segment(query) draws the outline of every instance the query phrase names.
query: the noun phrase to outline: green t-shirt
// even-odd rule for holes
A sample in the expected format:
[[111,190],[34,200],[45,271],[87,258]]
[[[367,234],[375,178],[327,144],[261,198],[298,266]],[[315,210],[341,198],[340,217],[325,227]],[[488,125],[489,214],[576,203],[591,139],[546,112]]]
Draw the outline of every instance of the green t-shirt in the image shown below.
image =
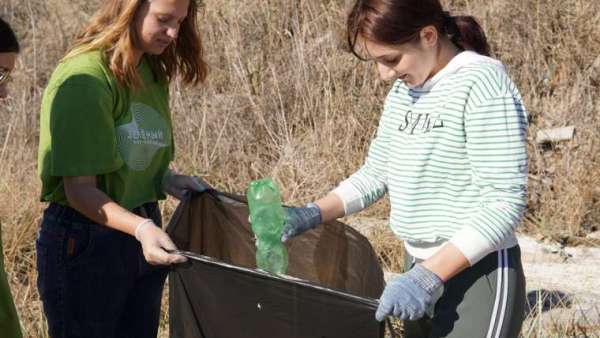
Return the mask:
[[38,156],[38,172],[43,182],[41,200],[68,205],[63,185],[62,176],[96,176],[98,188],[123,207],[130,210],[144,203],[166,198],[161,188],[161,180],[174,153],[169,105],[168,84],[166,80],[157,80],[144,57],[137,69],[143,84],[140,89],[127,89],[119,84],[108,66],[104,53],[97,51],[85,53],[61,62],[52,75],[42,100],[40,122],[40,140]]

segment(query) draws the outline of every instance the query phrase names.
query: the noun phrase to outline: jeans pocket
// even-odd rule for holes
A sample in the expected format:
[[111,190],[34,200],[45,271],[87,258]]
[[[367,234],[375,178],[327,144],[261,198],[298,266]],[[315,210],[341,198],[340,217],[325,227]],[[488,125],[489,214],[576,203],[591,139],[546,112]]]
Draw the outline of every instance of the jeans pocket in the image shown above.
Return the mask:
[[65,258],[68,265],[71,266],[86,260],[86,258],[91,256],[94,248],[93,233],[93,224],[73,224],[67,229],[64,240]]

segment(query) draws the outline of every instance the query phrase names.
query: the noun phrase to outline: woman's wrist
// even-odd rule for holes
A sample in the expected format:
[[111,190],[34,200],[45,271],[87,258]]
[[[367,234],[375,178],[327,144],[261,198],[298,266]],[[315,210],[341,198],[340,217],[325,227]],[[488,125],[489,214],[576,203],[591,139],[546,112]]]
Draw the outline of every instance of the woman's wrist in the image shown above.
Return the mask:
[[313,203],[319,207],[321,215],[321,222],[324,223],[335,220],[339,218],[344,216],[344,206],[342,201],[336,194],[331,193]]
[[450,279],[470,266],[468,261],[460,251],[452,243],[446,243],[438,252],[431,257],[421,263],[426,268],[435,274],[444,282],[446,282]]
[[144,219],[138,223],[135,227],[134,234],[135,238],[139,241],[141,241],[139,237],[144,228],[150,225],[152,225],[154,224],[153,220],[148,218],[149,219]]

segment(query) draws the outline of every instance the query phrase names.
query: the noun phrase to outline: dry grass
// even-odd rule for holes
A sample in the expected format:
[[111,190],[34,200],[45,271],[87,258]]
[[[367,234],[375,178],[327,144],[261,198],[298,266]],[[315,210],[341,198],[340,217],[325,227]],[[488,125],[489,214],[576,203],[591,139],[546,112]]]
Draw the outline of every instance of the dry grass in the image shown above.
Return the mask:
[[[372,65],[361,63],[344,51],[342,38],[344,15],[349,1],[249,0],[207,0],[201,23],[211,69],[208,83],[200,88],[184,88],[175,83],[172,92],[172,107],[176,130],[177,156],[176,165],[180,171],[203,176],[219,189],[242,193],[250,180],[272,175],[281,183],[287,203],[301,203],[321,195],[359,167],[376,126],[383,98],[389,85],[378,81]],[[530,209],[525,230],[545,235],[580,236],[598,228],[600,221],[600,116],[600,38],[596,30],[600,23],[600,2],[585,0],[457,0],[448,2],[456,12],[469,12],[480,18],[492,42],[495,54],[507,64],[525,99],[531,118],[531,135],[542,128],[575,124],[577,131],[574,140],[543,149],[530,142]],[[74,36],[101,0],[1,0],[0,15],[13,24],[22,40],[23,47],[12,87],[13,97],[0,106],[0,210],[7,270],[25,331],[29,337],[44,337],[45,326],[36,288],[34,238],[43,206],[37,199],[40,186],[35,174],[39,107],[43,89],[52,70]],[[384,217],[389,206],[384,202],[366,212],[372,216]],[[174,201],[167,201],[165,207],[167,218],[174,205]]]

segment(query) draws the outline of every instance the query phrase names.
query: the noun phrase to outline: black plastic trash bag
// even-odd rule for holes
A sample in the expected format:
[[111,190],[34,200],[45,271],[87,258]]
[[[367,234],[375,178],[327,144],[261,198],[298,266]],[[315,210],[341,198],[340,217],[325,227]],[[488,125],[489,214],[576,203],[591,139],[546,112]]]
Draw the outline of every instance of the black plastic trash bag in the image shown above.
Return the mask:
[[376,338],[384,336],[384,326],[373,318],[384,284],[383,274],[374,251],[366,238],[350,227],[340,222],[331,222],[288,241],[289,265],[287,276],[276,276],[256,269],[254,238],[248,222],[248,209],[243,197],[220,193],[212,190],[194,196],[181,202],[174,214],[167,231],[179,249],[188,252],[189,262],[175,267],[169,275],[170,309],[170,336],[174,338],[331,338]]

